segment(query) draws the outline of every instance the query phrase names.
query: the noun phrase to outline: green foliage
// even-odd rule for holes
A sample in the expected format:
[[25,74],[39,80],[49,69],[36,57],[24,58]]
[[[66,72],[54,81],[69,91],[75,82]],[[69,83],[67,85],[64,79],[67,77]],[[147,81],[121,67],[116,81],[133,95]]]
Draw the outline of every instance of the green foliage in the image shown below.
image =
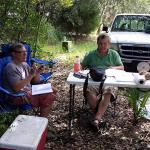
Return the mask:
[[85,34],[87,35],[93,31],[97,28],[103,23],[109,25],[111,21],[116,13],[124,13],[122,12],[131,13],[150,13],[150,0],[111,0],[113,1],[107,0],[74,0],[76,1],[70,0],[52,0],[48,1],[42,0],[44,1],[34,0],[12,0],[14,1],[8,0],[1,0],[0,3],[0,43],[4,43],[18,41],[25,41],[35,48],[39,44],[55,44],[62,38],[62,34],[60,31],[66,32],[66,34],[75,35],[79,36]]
[[90,50],[94,50],[96,47],[96,42],[94,41],[79,41],[77,42],[72,44],[72,51],[70,52],[63,52],[62,45],[61,43],[58,44],[54,46],[53,45],[51,46],[44,46],[42,49],[42,51],[48,51],[52,54],[53,54],[54,57],[60,59],[65,63],[70,64],[72,65],[74,61],[76,55],[77,57],[77,55],[80,56],[81,59],[83,59],[84,55],[90,51]]
[[36,53],[36,57],[40,59],[43,59],[43,57],[45,61],[46,60],[50,61],[54,59],[54,53],[52,52],[48,52],[50,51],[46,52],[45,50],[38,50]]
[[19,116],[19,111],[18,110],[8,113],[0,113],[0,136],[2,136],[7,129],[16,117],[18,114]]
[[100,25],[104,24],[104,25],[110,26],[115,15],[119,13],[145,13],[149,14],[150,12],[150,0],[110,0],[112,1],[108,0],[99,0],[100,15],[100,19],[98,33],[100,32],[100,28],[103,27]]
[[[47,15],[46,8],[46,4],[57,3],[56,7],[51,6],[52,10],[56,10],[56,13],[59,9],[59,7],[66,7],[71,6],[72,2],[72,0],[66,0],[68,1],[60,0],[51,0],[50,2],[44,1],[32,0],[28,1],[20,0],[12,0],[14,1],[6,0],[1,0],[0,3],[0,33],[1,31],[0,38],[0,43],[5,42],[3,43],[18,41],[25,41],[31,45],[36,47],[39,38],[42,39],[41,35],[43,36],[43,34],[39,35],[39,31],[40,27],[46,28],[47,29],[46,36],[50,37],[51,39],[53,35],[52,43],[57,41],[55,34],[49,35],[53,32],[54,28],[52,28],[50,23],[49,25],[47,21],[42,22],[43,20]],[[48,30],[51,29],[51,31]],[[42,26],[45,25],[44,27]]]
[[142,94],[140,93],[142,92],[137,89],[133,88],[129,88],[125,91],[124,95],[127,99],[129,103],[130,106],[132,107],[134,115],[134,120],[135,122],[145,114],[145,105],[147,101],[150,96],[150,92],[145,92]]
[[35,39],[34,38],[37,32],[37,26],[39,23],[40,18],[38,12],[37,13],[35,9],[36,5],[36,2],[32,1],[25,1],[21,0],[21,1],[16,0],[12,1],[3,1],[3,0],[0,2],[1,6],[0,8],[1,16],[0,14],[1,26],[0,30],[1,34],[0,39],[2,41],[8,42],[17,41],[26,41],[30,43],[33,43]]
[[74,3],[72,7],[66,8],[62,8],[62,10],[61,14],[58,19],[56,23],[56,26],[58,26],[65,32],[69,32],[79,34],[88,34],[95,30],[99,23],[99,10],[98,3],[97,1],[87,0],[77,0],[79,1],[74,1]]
[[73,5],[73,0],[59,0],[60,4],[64,7],[69,7]]
[[61,31],[60,33],[58,29],[56,30],[51,24],[46,21],[46,19],[42,19],[40,28],[39,29],[39,33],[38,44],[42,46],[43,45],[52,45],[57,44],[60,40],[61,38],[62,40],[62,36]]

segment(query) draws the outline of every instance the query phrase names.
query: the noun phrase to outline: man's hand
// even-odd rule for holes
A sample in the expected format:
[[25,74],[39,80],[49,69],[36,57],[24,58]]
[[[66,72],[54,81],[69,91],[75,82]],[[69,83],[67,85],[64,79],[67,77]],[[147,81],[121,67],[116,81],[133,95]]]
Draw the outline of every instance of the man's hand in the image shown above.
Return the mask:
[[37,73],[42,73],[44,70],[44,66],[42,65],[37,69]]
[[37,68],[34,64],[31,69],[31,74],[33,71],[33,75],[32,78],[31,83],[36,84],[34,83],[39,83],[40,81],[40,73],[42,73],[44,69],[44,66],[42,65],[39,67]]
[[44,66],[42,64],[38,69],[34,64],[31,68],[30,73],[29,74],[33,76],[33,77],[37,75],[38,74],[42,73],[44,69]]
[[29,74],[29,75],[34,77],[35,75],[36,77],[36,70],[34,66],[33,66],[30,71]]
[[120,70],[124,70],[124,66],[109,66],[109,69],[115,69]]

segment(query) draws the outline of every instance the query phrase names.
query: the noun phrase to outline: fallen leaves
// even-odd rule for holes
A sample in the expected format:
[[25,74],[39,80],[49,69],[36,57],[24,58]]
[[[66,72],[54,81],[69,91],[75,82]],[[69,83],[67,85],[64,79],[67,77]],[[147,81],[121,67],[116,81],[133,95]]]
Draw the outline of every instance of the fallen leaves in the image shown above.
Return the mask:
[[[135,125],[133,125],[133,114],[132,110],[128,105],[127,101],[122,95],[118,95],[117,101],[116,112],[116,116],[112,117],[113,111],[111,104],[104,115],[104,120],[108,122],[109,126],[102,134],[98,134],[93,132],[88,128],[82,126],[82,123],[79,123],[79,114],[84,112],[82,110],[83,98],[82,87],[77,87],[75,97],[75,117],[74,125],[72,129],[72,139],[69,139],[68,132],[68,123],[69,115],[68,117],[69,107],[69,86],[66,82],[67,77],[70,71],[70,65],[66,65],[60,62],[53,69],[54,73],[53,78],[49,81],[59,90],[59,95],[56,101],[48,118],[49,120],[49,126],[53,126],[57,131],[60,136],[57,139],[47,140],[45,147],[45,150],[103,150],[107,149],[116,150],[123,150],[148,149],[150,146],[150,124],[149,120],[142,119]],[[85,123],[88,120],[84,119]]]

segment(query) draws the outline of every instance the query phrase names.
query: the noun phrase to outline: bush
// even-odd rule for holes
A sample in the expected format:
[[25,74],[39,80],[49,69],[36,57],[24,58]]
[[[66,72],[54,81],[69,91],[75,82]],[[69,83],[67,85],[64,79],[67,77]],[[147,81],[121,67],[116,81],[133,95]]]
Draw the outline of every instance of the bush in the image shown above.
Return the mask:
[[150,92],[146,92],[140,93],[142,92],[137,89],[133,88],[128,88],[124,93],[124,95],[127,99],[129,103],[130,106],[132,107],[134,115],[134,123],[136,123],[139,118],[144,117],[142,116],[146,113],[145,110],[145,105],[147,101],[150,96]]
[[17,116],[19,115],[19,111],[18,110],[14,110],[16,111],[5,113],[0,113],[0,138],[2,136],[11,124],[14,120],[16,117]]
[[38,42],[39,45],[53,45],[58,43],[62,37],[63,36],[59,29],[58,28],[56,29],[49,23],[45,21],[47,20],[43,20],[41,26],[40,26]]
[[58,26],[65,32],[69,32],[79,34],[88,34],[95,30],[95,29],[99,24],[100,19],[99,12],[100,12],[99,8],[98,1],[86,0],[77,0],[79,1],[74,1],[74,3],[72,7],[67,8],[63,8],[61,13],[56,23],[56,26]]

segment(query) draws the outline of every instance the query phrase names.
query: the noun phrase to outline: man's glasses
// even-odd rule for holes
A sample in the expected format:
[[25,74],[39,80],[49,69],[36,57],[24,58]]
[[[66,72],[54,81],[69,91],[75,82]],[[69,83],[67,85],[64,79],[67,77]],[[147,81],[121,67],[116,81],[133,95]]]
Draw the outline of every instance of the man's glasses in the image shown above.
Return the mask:
[[17,51],[15,50],[14,52],[19,54],[24,53],[28,53],[25,51]]

